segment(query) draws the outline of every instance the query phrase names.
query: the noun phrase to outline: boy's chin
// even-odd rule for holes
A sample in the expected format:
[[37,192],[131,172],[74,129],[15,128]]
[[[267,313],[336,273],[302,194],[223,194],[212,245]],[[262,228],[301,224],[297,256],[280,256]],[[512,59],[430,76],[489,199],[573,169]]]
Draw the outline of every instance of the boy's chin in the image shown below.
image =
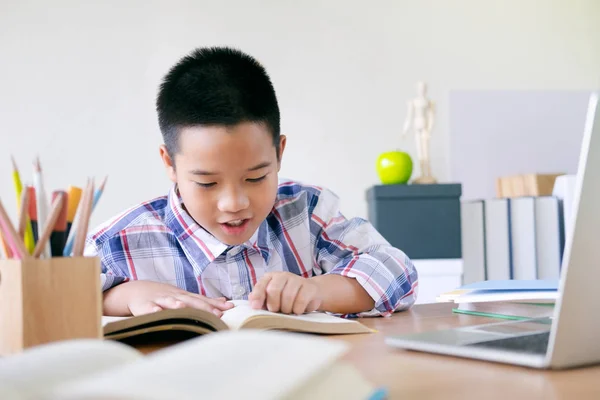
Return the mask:
[[221,242],[226,245],[231,246],[237,246],[242,244],[246,242],[250,239],[251,235],[249,235],[246,237],[233,239],[229,237],[221,235],[217,236],[215,235],[216,238]]

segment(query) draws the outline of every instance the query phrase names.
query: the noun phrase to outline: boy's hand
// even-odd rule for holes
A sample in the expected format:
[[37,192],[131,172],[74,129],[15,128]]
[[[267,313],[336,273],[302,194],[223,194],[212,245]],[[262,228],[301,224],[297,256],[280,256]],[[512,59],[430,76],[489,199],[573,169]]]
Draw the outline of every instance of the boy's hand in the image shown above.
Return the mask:
[[183,290],[171,285],[167,284],[149,281],[131,281],[117,286],[106,292],[104,296],[104,304],[105,314],[110,315],[130,314],[135,316],[154,312],[166,309],[170,309],[190,307],[207,311],[221,317],[223,311],[233,308],[233,304],[226,301],[225,297],[217,298],[210,298]]
[[322,299],[320,287],[314,280],[305,278],[288,272],[275,272],[265,274],[257,283],[249,297],[251,307],[255,309],[261,309],[266,305],[267,309],[272,312],[279,312],[287,314],[293,313],[298,315],[318,310],[321,304]]

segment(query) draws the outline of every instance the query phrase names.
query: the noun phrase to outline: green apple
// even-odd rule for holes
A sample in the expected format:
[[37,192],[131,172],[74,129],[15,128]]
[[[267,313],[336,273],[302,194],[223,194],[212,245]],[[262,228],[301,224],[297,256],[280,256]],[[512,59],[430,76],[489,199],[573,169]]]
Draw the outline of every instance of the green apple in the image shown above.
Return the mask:
[[409,180],[413,171],[413,163],[412,159],[408,153],[401,151],[390,151],[382,153],[378,158],[376,163],[377,173],[379,178],[383,184],[406,184]]

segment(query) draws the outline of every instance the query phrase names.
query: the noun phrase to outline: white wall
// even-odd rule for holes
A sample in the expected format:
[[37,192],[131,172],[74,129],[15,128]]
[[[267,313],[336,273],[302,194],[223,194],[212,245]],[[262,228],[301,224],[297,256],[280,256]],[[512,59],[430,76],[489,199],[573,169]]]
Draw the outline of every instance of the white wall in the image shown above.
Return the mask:
[[462,183],[462,201],[480,198],[496,197],[496,177],[530,173],[551,174],[576,174],[578,168],[586,117],[588,111],[591,91],[561,90],[547,90],[513,90],[501,91],[495,90],[453,91],[449,93],[449,156],[451,176]]
[[48,190],[86,182],[84,177],[110,175],[106,192],[93,218],[94,225],[134,203],[166,193],[168,184],[158,156],[159,135],[154,110],[154,100],[159,79],[178,58],[199,45],[234,45],[255,56],[266,65],[276,87],[282,111],[282,126],[289,140],[282,173],[286,176],[329,186],[340,194],[346,214],[366,216],[365,189],[378,182],[374,166],[377,154],[399,146],[414,152],[413,141],[400,142],[399,136],[407,99],[413,96],[414,81],[424,78],[430,85],[430,95],[438,102],[438,120],[432,145],[433,171],[441,180],[449,180],[447,95],[451,89],[587,89],[600,87],[600,2],[595,0],[411,1],[222,1],[105,1],[101,2],[63,1],[0,1],[0,198],[14,212],[14,197],[10,180],[9,154],[15,155],[25,179],[29,179],[33,155],[41,155]]

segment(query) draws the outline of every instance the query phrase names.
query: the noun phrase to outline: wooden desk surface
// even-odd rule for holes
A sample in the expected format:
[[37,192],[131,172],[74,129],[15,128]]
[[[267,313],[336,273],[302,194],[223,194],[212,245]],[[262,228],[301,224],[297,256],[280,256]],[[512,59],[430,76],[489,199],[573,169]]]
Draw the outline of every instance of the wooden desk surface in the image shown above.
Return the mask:
[[[364,318],[359,321],[379,332],[370,334],[330,336],[351,343],[352,349],[343,359],[355,365],[364,376],[374,384],[387,386],[391,399],[426,399],[430,398],[491,399],[600,399],[600,366],[562,371],[542,371],[521,367],[414,352],[391,348],[384,343],[384,336],[392,334],[409,333],[479,324],[498,320],[482,317],[453,314],[449,303],[418,305],[408,311],[399,313],[390,318]],[[154,345],[135,344],[136,348],[146,353],[159,349],[168,344]]]

